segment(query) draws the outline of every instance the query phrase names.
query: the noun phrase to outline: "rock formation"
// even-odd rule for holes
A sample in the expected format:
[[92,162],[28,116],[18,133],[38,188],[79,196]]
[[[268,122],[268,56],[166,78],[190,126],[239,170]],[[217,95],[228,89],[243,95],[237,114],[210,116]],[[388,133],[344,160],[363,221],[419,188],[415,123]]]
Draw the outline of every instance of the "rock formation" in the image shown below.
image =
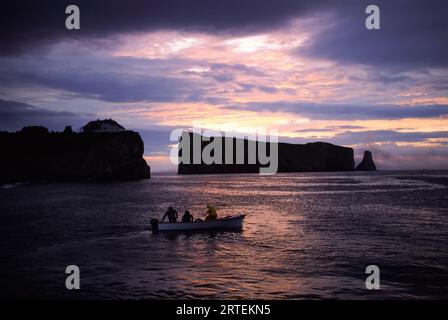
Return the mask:
[[[332,171],[353,171],[354,167],[354,158],[353,149],[322,142],[303,144],[275,143],[275,145],[278,149],[278,172],[309,172]],[[215,140],[211,137],[211,141],[202,141],[201,135],[191,133],[184,133],[180,142],[179,141],[180,159],[182,161],[182,153],[188,150],[190,158],[187,164],[179,160],[178,171],[179,174],[209,174],[232,173],[258,173],[261,167],[268,167],[257,162],[248,163],[248,148],[249,140],[245,139],[229,138],[223,138],[223,147],[220,153],[222,156],[222,164],[205,164],[203,160],[199,163],[194,164],[192,153],[194,136],[201,141],[201,153],[208,144]],[[245,162],[241,164],[236,164],[236,145],[244,145],[244,156]],[[231,143],[233,147],[233,160],[231,165],[226,162],[225,142]],[[258,142],[257,149],[260,145],[269,151],[273,148],[274,143]],[[185,142],[185,137],[188,137],[188,142]]]
[[369,151],[365,151],[363,157],[362,161],[360,162],[356,168],[357,171],[376,171],[376,166],[373,160],[373,157],[371,152]]
[[22,131],[14,133],[4,132],[0,133],[0,149],[2,153],[0,160],[0,183],[9,183],[25,181],[55,181],[78,180],[133,180],[150,178],[150,169],[143,158],[144,144],[139,134],[131,131],[91,133],[74,133],[67,129],[65,133],[57,132],[50,132],[44,127],[26,127]]

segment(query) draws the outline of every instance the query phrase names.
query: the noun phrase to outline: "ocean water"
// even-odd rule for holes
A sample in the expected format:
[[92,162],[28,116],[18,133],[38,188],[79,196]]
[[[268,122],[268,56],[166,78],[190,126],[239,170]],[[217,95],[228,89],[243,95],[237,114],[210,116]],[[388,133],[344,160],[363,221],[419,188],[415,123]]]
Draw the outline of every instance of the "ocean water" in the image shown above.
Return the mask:
[[[448,298],[448,172],[422,172],[323,173],[283,174],[272,176],[246,175],[184,176],[161,174],[145,181],[117,183],[47,183],[4,186],[0,188],[0,298],[112,299],[177,299],[181,298],[220,299],[415,299]],[[220,215],[247,213],[242,232],[229,232],[153,235],[150,230],[150,218],[161,217],[170,204],[180,211],[188,209],[198,218],[203,212],[207,203],[215,204]],[[81,289],[69,291],[65,287],[65,268],[69,265],[78,265],[81,276]],[[380,290],[366,290],[366,267],[373,264],[380,268]]]

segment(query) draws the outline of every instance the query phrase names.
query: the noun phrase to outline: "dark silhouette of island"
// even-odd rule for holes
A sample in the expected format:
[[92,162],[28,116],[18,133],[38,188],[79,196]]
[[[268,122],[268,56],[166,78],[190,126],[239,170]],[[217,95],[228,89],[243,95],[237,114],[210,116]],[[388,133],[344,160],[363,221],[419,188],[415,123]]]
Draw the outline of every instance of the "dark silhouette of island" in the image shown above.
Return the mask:
[[24,127],[20,132],[0,132],[0,148],[2,152],[0,159],[0,184],[30,181],[78,181],[101,180],[134,180],[150,178],[150,169],[143,157],[144,145],[140,135],[136,132],[126,130],[112,119],[89,122],[80,132],[74,132],[68,125],[63,132],[49,132],[47,128],[38,126]]
[[[315,142],[304,144],[276,143],[278,148],[278,172],[319,172],[342,171],[354,171],[354,152],[352,148],[340,146],[323,142]],[[248,146],[249,140],[245,139],[231,138],[222,138],[222,149],[220,152],[222,156],[222,164],[205,164],[203,160],[198,163],[193,163],[193,142],[194,136],[201,141],[201,151],[216,138],[211,137],[209,141],[202,141],[202,137],[196,133],[188,132],[184,132],[179,142],[179,155],[178,174],[214,174],[237,173],[258,173],[260,168],[268,166],[262,164],[257,159],[256,163],[248,163]],[[244,144],[244,163],[237,164],[235,154],[237,141]],[[225,145],[226,141],[233,145],[233,164],[226,164]],[[272,143],[257,141],[257,149],[260,144],[264,144],[268,155],[271,149]],[[183,156],[183,152],[188,152],[189,159],[186,164],[181,160],[188,157]]]
[[363,157],[362,161],[360,162],[356,168],[357,171],[376,171],[376,166],[373,160],[373,157],[371,152],[369,151],[365,151]]

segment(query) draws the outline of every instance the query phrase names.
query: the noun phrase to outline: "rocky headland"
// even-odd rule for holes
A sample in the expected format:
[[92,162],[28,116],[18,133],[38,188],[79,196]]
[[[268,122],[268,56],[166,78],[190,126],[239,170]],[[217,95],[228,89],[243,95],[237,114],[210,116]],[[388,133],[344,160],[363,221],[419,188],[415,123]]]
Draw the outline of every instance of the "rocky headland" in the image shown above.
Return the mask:
[[115,131],[112,123],[106,123],[113,120],[98,121],[90,123],[90,129],[85,127],[82,132],[73,132],[69,126],[62,132],[50,132],[44,127],[26,127],[17,132],[0,132],[0,148],[2,152],[0,159],[0,184],[30,181],[78,181],[101,180],[134,180],[150,178],[150,169],[143,157],[144,145],[140,135],[136,132],[124,130],[121,126]]

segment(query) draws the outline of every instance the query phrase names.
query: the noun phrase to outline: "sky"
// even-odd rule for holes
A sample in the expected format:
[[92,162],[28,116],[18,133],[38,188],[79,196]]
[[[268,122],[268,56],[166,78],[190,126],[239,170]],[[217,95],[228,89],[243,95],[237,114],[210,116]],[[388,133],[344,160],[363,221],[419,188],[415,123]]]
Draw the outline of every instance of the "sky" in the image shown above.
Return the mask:
[[[371,150],[378,169],[448,169],[448,1],[439,0],[340,1],[256,0],[191,0],[119,1],[91,0],[87,1],[43,0],[39,1],[5,0],[0,6],[0,130],[16,131],[27,125],[43,125],[52,130],[62,130],[67,124],[78,130],[90,120],[112,118],[128,129],[140,132],[145,144],[145,157],[153,172],[175,170],[169,159],[171,148],[177,143],[169,140],[172,130],[196,127],[242,133],[260,130],[277,130],[280,141],[299,143],[324,141],[354,148],[356,162],[360,161],[364,150]],[[74,3],[80,7],[80,30],[65,29],[65,7]],[[380,30],[367,30],[365,9],[371,3],[380,8]]]

